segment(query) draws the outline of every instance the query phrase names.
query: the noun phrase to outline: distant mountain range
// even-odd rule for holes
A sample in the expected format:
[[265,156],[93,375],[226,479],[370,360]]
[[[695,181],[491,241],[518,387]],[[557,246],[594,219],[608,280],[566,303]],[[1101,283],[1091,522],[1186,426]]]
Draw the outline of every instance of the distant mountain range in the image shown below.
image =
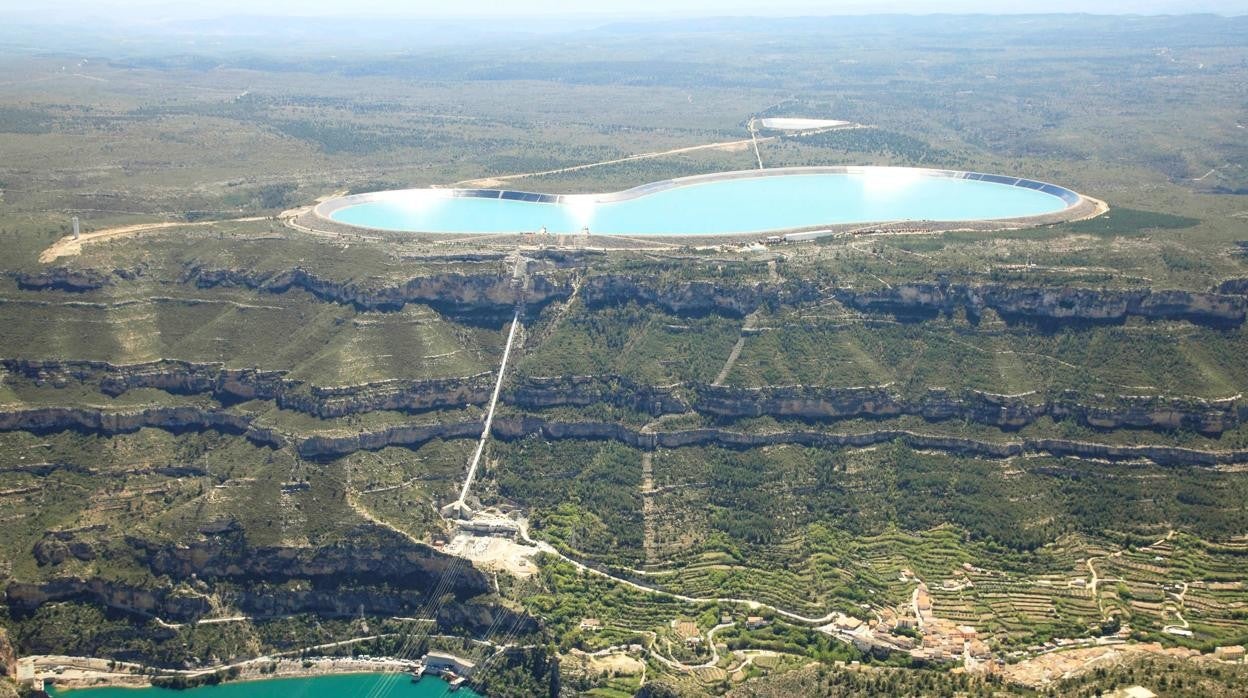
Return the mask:
[[[1220,36],[1235,44],[1241,42],[1248,18],[1239,3],[1195,2],[1191,7],[1241,11],[1241,17],[1195,14],[1165,19],[1139,15],[1084,15],[1087,20],[1072,28],[1071,14],[999,15],[981,14],[801,16],[635,17],[604,15],[465,17],[287,16],[272,14],[233,14],[204,18],[155,16],[144,18],[100,16],[99,10],[39,14],[28,10],[13,10],[8,22],[0,25],[0,46],[27,52],[120,53],[131,55],[173,51],[200,55],[237,52],[260,54],[276,51],[290,55],[398,52],[504,41],[521,42],[545,38],[728,33],[795,35],[799,34],[862,35],[916,32],[928,35],[955,35],[978,31],[1025,36],[1034,42],[1050,35],[1055,43],[1069,40],[1071,30],[1101,34],[1127,34],[1152,27],[1156,22],[1179,23],[1209,38]],[[1152,8],[1170,7],[1173,3],[1152,4]]]

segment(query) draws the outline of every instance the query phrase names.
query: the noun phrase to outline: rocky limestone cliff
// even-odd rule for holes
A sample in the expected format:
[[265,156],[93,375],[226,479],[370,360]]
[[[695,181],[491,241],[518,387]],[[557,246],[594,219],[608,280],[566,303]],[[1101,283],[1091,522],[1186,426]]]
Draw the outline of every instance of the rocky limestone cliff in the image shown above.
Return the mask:
[[255,427],[251,424],[252,418],[226,411],[183,406],[179,407],[155,407],[136,410],[108,411],[92,408],[47,407],[0,411],[0,431],[28,431],[39,433],[73,430],[104,434],[130,433],[145,427],[158,428],[174,432],[209,430],[242,435],[257,444],[272,447],[281,447],[286,443],[282,436],[266,429]]
[[10,642],[8,638],[7,632],[4,628],[0,628],[0,677],[16,677],[17,657],[13,646]]
[[74,269],[59,267],[35,273],[15,273],[16,283],[20,289],[37,291],[54,290],[81,293],[101,289],[112,281],[109,274],[94,269]]
[[[850,434],[836,434],[803,430],[789,430],[763,434],[754,434],[715,428],[645,432],[616,423],[587,421],[569,422],[529,416],[495,417],[492,433],[495,438],[513,440],[534,436],[550,440],[570,439],[613,440],[643,450],[711,445],[733,448],[752,448],[788,444],[828,448],[863,447],[899,441],[914,449],[941,451],[957,455],[988,458],[1008,458],[1028,453],[1108,460],[1149,460],[1160,465],[1175,466],[1208,466],[1248,462],[1248,450],[1209,451],[1169,446],[1121,446],[1056,439],[1025,439],[1014,441],[996,442],[918,433],[897,428]],[[340,457],[360,450],[374,450],[389,446],[415,447],[433,439],[476,438],[482,426],[476,421],[415,427],[401,426],[349,435],[311,437],[296,444],[301,456],[312,459]]]
[[518,291],[509,276],[448,273],[413,278],[399,285],[371,285],[359,282],[324,279],[301,267],[275,273],[258,273],[227,269],[209,269],[193,266],[186,270],[182,280],[204,288],[219,286],[236,286],[274,293],[282,293],[294,288],[304,290],[322,300],[353,306],[362,310],[396,311],[408,303],[421,303],[452,315],[509,315],[512,309],[521,301],[534,313],[551,301],[566,299],[572,291],[570,284],[552,281],[545,275],[532,275],[526,288]]
[[[380,527],[366,524],[347,534],[340,542],[320,547],[248,547],[239,531],[227,528],[220,536],[179,546],[130,537],[125,541],[160,583],[145,587],[99,577],[62,577],[39,583],[12,581],[4,592],[10,612],[19,616],[32,613],[44,604],[66,601],[97,603],[111,609],[143,617],[158,617],[167,622],[193,622],[214,611],[207,595],[187,588],[187,584],[209,590],[218,582],[231,582],[230,603],[245,615],[266,616],[312,613],[326,616],[383,615],[409,615],[420,611],[429,601],[428,594],[442,583],[455,600],[443,606],[438,618],[442,627],[486,628],[499,619],[531,629],[532,621],[496,605],[468,601],[489,593],[492,587],[485,575],[471,566],[457,565],[453,558]],[[285,582],[302,579],[309,585],[293,587]]]
[[101,392],[114,397],[133,389],[152,388],[180,395],[208,394],[225,404],[256,399],[274,400],[279,407],[307,413],[325,419],[378,410],[396,410],[413,412],[484,403],[490,396],[492,373],[460,377],[423,380],[390,380],[343,386],[324,387],[285,378],[285,372],[254,369],[230,369],[219,363],[200,363],[172,360],[161,360],[139,364],[119,365],[104,362],[2,359],[0,365],[8,372],[40,385],[62,387],[72,381],[97,385]]
[[[864,446],[900,439],[915,448],[925,448],[966,455],[999,458],[1028,452],[1119,460],[1144,458],[1163,465],[1211,465],[1246,462],[1248,451],[1211,451],[1161,446],[1124,447],[1049,439],[1034,439],[1005,443],[941,437],[891,429],[850,435],[794,430],[759,435],[712,428],[665,432],[644,433],[616,423],[547,420],[539,417],[496,417],[493,434],[501,439],[515,439],[537,434],[547,438],[613,439],[641,449],[667,448],[711,444],[737,448],[749,448],[788,443],[827,447]],[[44,431],[68,429],[87,429],[101,433],[122,433],[146,426],[175,430],[204,428],[242,434],[260,444],[275,446],[285,443],[284,437],[249,427],[243,429],[228,427],[231,420],[245,418],[190,408],[153,409],[134,413],[101,415],[97,410],[46,408],[0,414],[0,430]],[[294,445],[301,456],[315,459],[334,458],[362,450],[375,450],[390,446],[418,446],[434,439],[478,438],[483,424],[473,421],[399,426],[341,436],[318,435],[299,439]],[[1183,424],[1185,417],[1181,411],[1166,408],[1138,413],[1148,423]],[[1085,418],[1103,428],[1124,422],[1121,416],[1090,411]],[[189,418],[182,412],[199,413]]]
[[[1229,279],[1210,292],[1147,289],[1097,289],[1077,287],[1028,287],[999,284],[952,284],[941,281],[899,284],[882,290],[825,289],[810,281],[792,280],[778,283],[707,281],[667,281],[645,276],[608,273],[590,276],[581,287],[581,296],[589,308],[631,302],[659,307],[670,314],[696,316],[713,313],[741,317],[761,308],[799,305],[834,299],[861,311],[921,318],[963,310],[973,319],[989,308],[1008,320],[1042,323],[1116,323],[1131,317],[1180,320],[1215,326],[1239,326],[1245,319],[1247,279]],[[530,261],[527,287],[518,290],[509,274],[442,273],[412,278],[398,284],[367,280],[331,280],[299,266],[285,271],[262,272],[188,265],[179,281],[201,287],[236,286],[276,294],[299,288],[323,300],[367,310],[398,310],[408,303],[423,303],[450,315],[505,318],[519,302],[533,315],[548,303],[571,297],[572,283],[551,277],[554,270],[586,264],[586,256],[568,253],[564,255],[537,255]],[[84,292],[99,289],[114,277],[133,278],[138,272],[124,270],[104,271],[59,267],[35,274],[18,274],[18,285],[31,290],[56,289]]]
[[1239,326],[1245,319],[1246,299],[1231,293],[1232,285],[1217,293],[1149,289],[1111,290],[1070,287],[1022,287],[1000,284],[968,285],[933,282],[900,284],[884,289],[861,291],[844,287],[824,291],[808,282],[734,284],[699,281],[657,283],[644,277],[607,274],[589,278],[582,287],[582,296],[589,307],[634,302],[655,306],[675,315],[704,315],[712,312],[739,318],[760,308],[816,302],[832,298],[860,311],[920,318],[949,315],[962,308],[973,319],[990,308],[1008,320],[1047,323],[1076,322],[1103,323],[1123,322],[1128,317],[1181,320],[1217,326]]
[[1214,287],[1213,292],[1221,294],[1248,295],[1248,278],[1232,278],[1224,281]]
[[[1233,400],[1210,401],[1193,398],[1085,395],[1067,391],[1054,395],[1003,396],[969,389],[958,393],[935,389],[916,399],[909,399],[883,387],[845,388],[782,386],[752,389],[696,384],[649,386],[618,375],[589,376],[515,377],[500,395],[503,404],[528,409],[606,404],[656,415],[694,411],[707,416],[730,419],[767,416],[818,421],[915,415],[932,422],[956,419],[1007,429],[1019,429],[1047,416],[1057,420],[1072,419],[1085,426],[1105,430],[1124,428],[1160,430],[1180,429],[1216,435],[1239,426],[1242,411]],[[0,361],[1,368],[39,384],[63,385],[72,380],[97,384],[102,392],[114,396],[136,388],[157,388],[176,394],[209,394],[224,403],[252,399],[272,399],[280,407],[327,419],[379,410],[414,412],[486,404],[494,377],[489,372],[460,378],[385,381],[327,388],[283,378],[281,373],[172,361],[120,366],[96,362],[27,361],[10,359]],[[235,429],[250,429],[261,443],[275,443],[273,436],[263,434],[241,416],[226,421]]]
[[762,307],[776,307],[817,301],[820,295],[817,288],[808,282],[793,282],[778,284],[723,284],[706,281],[666,282],[656,284],[652,279],[608,274],[589,278],[581,287],[581,296],[588,307],[598,307],[632,302],[656,306],[673,315],[701,316],[713,313],[736,317],[742,317]]
[[481,405],[489,400],[494,374],[486,372],[470,376],[440,379],[418,380],[391,380],[351,386],[331,387],[295,385],[288,380],[275,398],[281,408],[305,412],[325,419],[378,410],[413,412],[461,407],[472,404]]
[[71,381],[98,384],[100,391],[114,397],[132,389],[151,388],[182,395],[209,394],[225,402],[258,399],[273,399],[281,392],[283,372],[254,369],[230,369],[219,363],[199,363],[167,359],[143,363],[122,365],[99,361],[2,359],[0,363],[4,370],[39,385],[62,387]]
[[[249,547],[236,531],[228,531],[226,535],[174,546],[133,538],[127,538],[128,546],[141,553],[145,563],[155,575],[181,580],[196,578],[204,580],[244,579],[254,582],[280,583],[292,579],[323,580],[341,584],[361,584],[396,583],[418,588],[437,580],[456,559],[424,545],[414,543],[387,528],[369,524],[361,526],[333,544],[317,547]],[[482,573],[472,570],[459,579],[460,592],[469,596],[485,593],[491,587]]]
[[41,583],[11,582],[6,589],[6,601],[11,613],[20,615],[32,613],[44,604],[65,601],[87,601],[97,603],[114,610],[145,616],[158,616],[164,619],[193,620],[208,613],[211,609],[208,600],[197,596],[174,595],[169,588],[142,588],[97,577],[88,578],[64,577]]
[[956,419],[1012,430],[1022,428],[1045,416],[1058,420],[1072,419],[1083,425],[1104,430],[1127,428],[1158,430],[1184,429],[1209,434],[1219,434],[1240,425],[1241,417],[1234,400],[1208,400],[1154,396],[1081,396],[1070,390],[1048,398],[1036,395],[1007,396],[969,390],[956,394],[940,389],[929,390],[917,400],[908,400],[888,389],[877,387],[852,388],[774,387],[751,389],[703,385],[695,385],[691,407],[700,414],[731,418],[770,416],[819,421],[858,418],[885,418],[907,415],[919,416],[932,422]]
[[[244,614],[258,618],[310,613],[325,617],[355,617],[359,615],[400,616],[418,613],[428,606],[428,593],[435,586],[408,581],[402,585],[338,587],[294,590],[261,583],[251,583],[230,593],[231,604]],[[67,577],[40,583],[10,583],[6,591],[6,599],[11,613],[20,616],[32,613],[44,604],[71,601],[98,604],[115,611],[145,618],[156,617],[167,623],[191,623],[208,616],[213,610],[205,598],[180,592],[169,587],[141,588],[97,577],[86,579]],[[466,602],[474,595],[475,586],[457,582],[446,587],[458,600],[440,605],[436,617],[439,627],[447,630],[461,628],[476,633],[499,623],[509,626],[515,623],[523,631],[533,631],[536,621],[496,604]],[[471,578],[479,574],[473,568],[463,568],[457,576]]]
[[836,289],[832,294],[837,300],[860,311],[919,317],[930,317],[940,314],[950,315],[963,308],[969,317],[976,318],[989,308],[1007,320],[1046,323],[1068,322],[1113,323],[1121,322],[1132,316],[1153,319],[1183,320],[1214,326],[1238,326],[1244,322],[1246,302],[1242,297],[1220,293],[1207,293],[1176,290],[1099,290],[1069,287],[1049,288],[1018,287],[995,284],[974,286],[933,283],[912,283],[871,291]]
[[681,386],[649,386],[618,375],[588,376],[520,377],[501,393],[501,403],[528,409],[538,409],[566,406],[584,407],[596,404],[608,404],[655,415],[682,413],[691,410],[690,403],[679,395]]

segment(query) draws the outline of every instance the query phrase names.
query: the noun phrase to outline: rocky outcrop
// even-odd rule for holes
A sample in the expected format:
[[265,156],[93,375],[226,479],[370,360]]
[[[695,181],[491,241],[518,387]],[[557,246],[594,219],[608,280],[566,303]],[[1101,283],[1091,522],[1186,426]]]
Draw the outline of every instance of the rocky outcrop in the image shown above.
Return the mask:
[[[217,582],[231,582],[230,602],[246,615],[265,616],[313,613],[326,616],[381,615],[408,615],[427,607],[430,591],[441,588],[457,601],[444,605],[438,619],[444,627],[485,628],[500,618],[531,629],[533,622],[497,605],[464,602],[490,592],[491,585],[485,575],[472,567],[454,563],[457,559],[412,542],[387,529],[369,525],[350,532],[338,543],[320,547],[248,547],[240,533],[184,545],[171,545],[130,537],[125,541],[158,579],[168,579],[165,584],[143,587],[98,577],[64,577],[40,583],[11,582],[6,589],[6,600],[12,614],[30,614],[44,604],[65,601],[94,602],[117,611],[174,622],[193,622],[213,611],[208,595],[188,590],[186,585],[210,587]],[[291,580],[308,581],[307,585],[288,585]]]
[[36,463],[0,466],[0,473],[17,472],[27,473],[41,477],[45,477],[53,472],[62,471],[83,474],[94,474],[95,472],[90,468],[77,464],[54,462],[38,462]]
[[58,267],[35,273],[19,273],[14,276],[19,289],[36,291],[55,290],[77,293],[97,290],[112,282],[109,274],[91,269],[74,269],[63,267]]
[[[479,438],[484,425],[479,421],[421,425],[404,425],[388,427],[381,430],[360,432],[355,434],[336,436],[317,435],[301,440],[296,446],[298,453],[305,458],[332,458],[362,450],[377,450],[390,446],[417,446],[436,439]],[[494,424],[500,423],[496,416]]]
[[225,411],[183,406],[179,407],[156,407],[130,411],[108,411],[91,408],[48,407],[13,410],[0,412],[0,431],[29,431],[39,433],[74,430],[111,435],[133,432],[146,427],[157,428],[176,433],[191,431],[214,430],[222,433],[243,435],[256,444],[279,448],[285,444],[284,438],[270,430],[253,426],[251,417]]
[[[797,445],[827,448],[864,447],[897,441],[918,450],[931,450],[972,457],[1003,458],[1031,454],[1111,460],[1149,460],[1160,465],[1177,466],[1209,466],[1248,462],[1248,450],[1210,451],[1167,446],[1122,446],[1055,439],[1024,439],[1016,441],[996,442],[918,433],[897,428],[849,434],[840,434],[803,430],[794,430],[757,434],[715,428],[646,432],[617,423],[588,421],[568,422],[529,416],[495,417],[491,434],[497,439],[512,440],[535,436],[551,440],[571,439],[612,440],[643,450],[713,445],[731,448],[757,448],[779,445]],[[301,455],[311,459],[340,457],[360,450],[375,450],[389,446],[416,447],[433,439],[474,438],[480,434],[481,424],[476,421],[415,427],[401,426],[343,436],[321,436],[303,440],[296,446]]]
[[[177,580],[241,580],[279,584],[296,578],[341,585],[359,585],[400,584],[413,588],[423,588],[438,580],[457,559],[426,546],[414,543],[384,527],[365,524],[334,544],[317,547],[247,547],[240,536],[228,536],[172,546],[130,537],[126,542],[139,553],[154,574]],[[487,592],[491,587],[484,575],[472,569],[459,580],[460,593],[472,596]]]
[[[221,364],[164,360],[140,364],[122,365],[88,361],[58,361],[2,359],[0,367],[35,384],[62,387],[72,382],[98,385],[99,391],[114,397],[138,388],[153,388],[180,395],[207,394],[224,403],[258,399],[274,400],[280,408],[298,411],[326,419],[381,410],[415,412],[486,404],[492,391],[494,374],[486,372],[469,376],[422,380],[390,380],[343,386],[320,386],[285,378],[283,372],[226,368]],[[655,414],[688,411],[689,405],[675,394],[673,387],[657,387],[640,384],[618,375],[592,376],[529,377],[517,379],[503,391],[502,402],[532,409],[561,406],[585,406],[604,402]]]
[[723,284],[706,281],[668,282],[656,284],[652,280],[619,275],[593,276],[582,285],[581,296],[588,307],[597,307],[635,302],[659,307],[670,314],[688,316],[701,316],[712,314],[742,317],[763,307],[773,308],[815,301],[821,296],[816,286],[807,282],[794,282],[775,284]]
[[44,604],[66,601],[89,601],[123,612],[147,616],[157,616],[167,619],[190,620],[203,616],[211,610],[210,602],[201,596],[175,595],[170,588],[143,588],[98,577],[85,578],[65,577],[41,583],[11,582],[6,589],[6,600],[11,612],[19,615],[32,613]]
[[4,628],[0,628],[0,677],[16,677],[17,665],[17,657],[14,649],[8,638],[7,632]]
[[728,418],[738,418],[766,416],[821,421],[860,418],[888,418],[911,414],[932,422],[956,419],[1011,430],[1022,428],[1045,416],[1058,420],[1071,419],[1085,426],[1105,430],[1128,428],[1158,430],[1186,430],[1217,435],[1240,425],[1240,414],[1233,399],[1212,401],[1190,398],[1170,398],[1155,396],[1081,396],[1070,390],[1046,399],[1037,395],[1007,396],[969,390],[957,395],[945,390],[931,390],[919,399],[909,400],[883,387],[846,388],[772,387],[753,390],[729,387],[697,385],[691,407],[700,414]]
[[1129,292],[1127,313],[1150,319],[1179,319],[1201,324],[1220,326],[1236,326],[1242,324],[1245,318],[1245,299],[1234,296],[1174,290],[1159,290],[1155,291]]
[[133,389],[150,388],[180,395],[208,394],[224,404],[257,399],[274,400],[279,407],[307,413],[325,419],[378,410],[395,410],[413,412],[484,403],[492,386],[490,373],[461,377],[424,380],[391,380],[336,387],[319,386],[285,378],[285,372],[254,369],[230,369],[219,363],[199,363],[171,360],[162,360],[139,364],[119,365],[103,362],[0,359],[0,367],[36,384],[62,387],[72,381],[97,384],[101,392],[114,397]]
[[762,307],[773,308],[819,301],[830,297],[856,310],[922,319],[963,310],[974,320],[989,308],[1008,320],[1041,323],[1118,323],[1130,317],[1181,320],[1216,326],[1239,326],[1245,319],[1246,298],[1233,294],[1236,286],[1227,281],[1217,293],[1142,289],[1115,290],[1068,287],[1022,287],[999,284],[970,285],[941,282],[900,284],[876,290],[837,288],[825,292],[809,282],[735,284],[699,281],[657,283],[644,277],[606,274],[589,278],[580,291],[587,306],[594,307],[632,302],[659,307],[670,314],[699,316],[714,313],[740,318]]
[[32,552],[39,566],[59,565],[71,557],[77,557],[72,554],[67,544],[59,540],[46,538],[36,543]]
[[[1030,452],[1112,459],[1148,459],[1163,465],[1212,465],[1243,462],[1248,452],[1219,452],[1158,446],[1119,447],[1054,440],[1025,440],[1009,446],[993,442],[938,437],[899,430],[881,430],[853,436],[801,430],[758,435],[714,428],[666,432],[643,433],[616,423],[547,420],[537,416],[496,417],[493,432],[498,438],[513,439],[539,434],[547,438],[610,439],[643,449],[665,448],[709,444],[745,448],[789,443],[830,447],[863,446],[900,439],[917,448],[927,448],[969,455],[1004,457]],[[44,408],[0,413],[0,431],[21,430],[40,432],[73,429],[109,434],[130,432],[146,426],[174,431],[207,429],[240,434],[256,443],[276,447],[285,445],[285,437],[250,425],[250,419],[239,415],[188,408],[156,408],[129,413],[104,413],[98,410],[65,408]],[[478,438],[483,424],[476,420],[427,424],[408,424],[344,435],[317,435],[298,440],[294,445],[301,456],[313,459],[333,458],[363,450],[376,450],[389,446],[417,446],[435,439]],[[1079,408],[1082,422],[1103,429],[1131,426],[1147,428],[1213,428],[1220,414],[1214,410],[1201,418],[1165,405],[1125,412]],[[1036,415],[1026,409],[1002,404],[993,413],[1002,424],[1022,423]],[[886,416],[896,407],[884,400],[869,403],[876,416]],[[960,404],[956,409],[947,406],[944,413],[952,417],[966,407]],[[1056,416],[1063,407],[1056,401],[1047,407]],[[1232,413],[1220,413],[1228,419]]]
[[108,526],[103,524],[72,529],[47,530],[43,538],[34,545],[32,553],[39,566],[55,566],[72,559],[83,561],[93,561],[98,555],[95,545],[83,536],[107,530]]
[[836,389],[820,389],[799,387],[780,387],[755,390],[702,384],[695,387],[694,409],[702,414],[727,418],[739,418],[769,416],[796,418],[810,420],[829,420],[862,417],[884,418],[918,413],[917,406],[908,405],[900,396],[885,388],[875,387]]
[[978,318],[988,308],[1007,320],[1048,324],[1065,322],[1120,323],[1131,317],[1180,320],[1215,326],[1239,326],[1245,319],[1245,299],[1234,295],[1173,290],[1099,290],[1069,287],[1049,288],[1016,287],[997,284],[975,286],[934,283],[916,283],[869,291],[838,289],[833,292],[835,298],[846,305],[862,311],[923,318],[941,314],[950,315],[962,308],[970,318]]
[[[152,388],[180,395],[207,394],[224,403],[256,399],[272,399],[281,408],[302,412],[326,419],[381,410],[413,412],[484,404],[488,400],[493,383],[492,371],[464,377],[423,380],[391,380],[343,386],[320,386],[284,378],[284,372],[226,368],[221,364],[163,360],[141,364],[121,365],[89,361],[59,361],[0,359],[0,369],[40,386],[64,387],[72,382],[97,386],[102,393],[115,397],[133,389]],[[687,411],[690,405],[675,394],[680,386],[657,387],[640,384],[618,375],[595,376],[522,377],[516,380],[502,392],[502,403],[536,409],[561,406],[586,406],[604,402],[656,414]]]
[[378,410],[413,412],[462,407],[466,405],[483,404],[489,400],[493,379],[492,372],[463,377],[423,380],[396,380],[341,387],[326,387],[298,384],[286,381],[275,399],[281,408],[305,412],[325,419]]
[[[403,587],[373,586],[318,588],[293,590],[267,584],[250,582],[240,590],[231,593],[231,603],[245,614],[260,617],[309,613],[333,617],[349,617],[361,614],[392,616],[409,614],[420,611],[429,601],[427,593],[436,586],[436,578],[431,582],[423,576],[420,580],[407,578]],[[95,603],[116,611],[147,617],[158,617],[167,622],[193,622],[208,615],[213,610],[208,600],[202,596],[180,593],[169,587],[142,588],[98,577],[87,578],[65,577],[42,583],[11,583],[6,590],[7,602],[12,612],[19,615],[32,613],[44,604],[71,601]],[[478,622],[481,614],[446,603],[438,620],[445,626],[455,626]],[[461,580],[449,588],[462,601],[485,591]],[[484,627],[491,625],[492,613],[515,614],[495,606],[477,605],[485,614]],[[475,582],[478,574],[472,567],[458,570],[458,576]]]
[[296,268],[281,272],[259,273],[227,269],[210,269],[194,266],[187,269],[182,280],[200,287],[234,286],[274,293],[283,293],[292,289],[300,289],[326,301],[349,305],[362,310],[391,311],[400,309],[408,303],[421,303],[451,315],[509,315],[517,303],[523,303],[534,312],[551,301],[565,299],[571,295],[571,284],[553,281],[545,275],[530,276],[526,287],[521,289],[513,285],[509,275],[473,275],[446,273],[413,278],[401,284],[386,285],[324,279],[303,268]]
[[[501,393],[502,404],[532,410],[566,406],[579,407],[607,404],[657,416],[691,411],[719,419],[771,417],[825,422],[858,418],[881,419],[913,414],[928,421],[961,420],[1008,430],[1023,428],[1041,418],[1070,419],[1094,429],[1185,430],[1215,435],[1239,426],[1242,411],[1233,400],[1202,400],[1194,398],[1082,395],[1069,390],[1055,395],[1006,396],[971,390],[956,393],[934,389],[912,400],[883,387],[839,388],[788,386],[748,389],[701,384],[645,385],[617,375],[592,376],[518,377]],[[174,394],[208,394],[224,403],[255,399],[273,399],[278,406],[328,419],[380,410],[416,412],[486,404],[494,378],[492,372],[457,378],[385,381],[329,388],[287,379],[279,372],[225,368],[221,365],[168,361],[119,366],[100,362],[0,361],[6,371],[37,383],[62,386],[72,381],[97,384],[102,392],[114,396],[136,388],[158,388]],[[244,418],[222,410],[229,428],[249,430],[263,443],[276,443],[275,437],[254,427]]]
[[1214,287],[1213,292],[1221,294],[1248,295],[1248,278],[1232,278],[1224,281]]
[[691,409],[690,403],[679,395],[682,385],[654,386],[638,383],[622,375],[589,376],[524,377],[515,380],[514,384],[504,390],[501,396],[502,403],[528,409],[540,409],[565,406],[585,407],[596,404],[608,404],[655,415],[685,412]]
[[138,364],[120,365],[96,361],[71,361],[3,359],[0,364],[6,371],[39,385],[49,384],[59,388],[72,381],[97,384],[101,392],[114,397],[133,389],[152,388],[179,395],[210,394],[224,403],[256,399],[275,399],[281,392],[284,372],[255,369],[230,369],[219,363],[200,363],[172,360],[161,360]]
[[[1140,289],[1097,289],[1077,287],[1025,287],[997,284],[908,283],[877,290],[823,289],[811,281],[795,280],[777,283],[706,281],[657,281],[651,277],[621,274],[602,274],[589,277],[581,287],[581,297],[590,308],[632,302],[655,306],[675,315],[698,316],[716,313],[740,318],[761,308],[801,305],[831,298],[864,312],[923,318],[964,310],[973,320],[990,308],[1007,320],[1047,324],[1121,322],[1129,317],[1181,320],[1215,326],[1239,326],[1245,319],[1247,279],[1228,279],[1211,292]],[[451,315],[505,318],[517,304],[523,304],[533,313],[553,301],[567,299],[572,293],[572,283],[552,277],[558,269],[586,264],[584,255],[569,253],[534,255],[526,287],[515,286],[510,274],[467,274],[450,272],[417,277],[395,284],[372,280],[339,280],[324,278],[301,266],[282,271],[262,272],[191,265],[186,268],[180,281],[202,287],[234,286],[277,294],[299,288],[325,301],[349,305],[362,310],[396,311],[408,303],[421,303]],[[18,285],[29,290],[55,289],[82,292],[100,289],[117,275],[132,279],[135,272],[84,270],[61,267],[33,274],[16,274]]]

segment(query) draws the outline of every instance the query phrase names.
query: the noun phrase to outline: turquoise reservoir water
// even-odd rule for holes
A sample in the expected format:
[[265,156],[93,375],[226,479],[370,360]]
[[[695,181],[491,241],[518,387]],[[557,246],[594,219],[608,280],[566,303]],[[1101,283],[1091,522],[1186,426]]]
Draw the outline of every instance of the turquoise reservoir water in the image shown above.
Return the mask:
[[94,688],[69,691],[56,691],[52,694],[70,698],[350,698],[374,695],[384,698],[439,698],[443,696],[454,696],[458,698],[482,698],[466,687],[452,693],[447,683],[436,677],[429,676],[414,684],[406,674],[343,674],[303,678],[292,678],[234,682],[182,690],[151,688]]
[[[653,235],[701,235],[764,232],[843,224],[897,221],[957,221],[1027,217],[1057,212],[1068,208],[1076,194],[1050,185],[1050,191],[959,176],[934,176],[922,170],[905,168],[863,168],[848,173],[782,174],[665,183],[611,195],[542,196],[540,201],[499,198],[497,192],[466,195],[448,190],[409,190],[385,192],[344,200],[327,214],[333,221],[382,230],[449,233],[494,233],[536,231],[544,227],[551,233],[577,233],[587,226],[594,234]],[[1010,183],[1015,178],[996,178]]]

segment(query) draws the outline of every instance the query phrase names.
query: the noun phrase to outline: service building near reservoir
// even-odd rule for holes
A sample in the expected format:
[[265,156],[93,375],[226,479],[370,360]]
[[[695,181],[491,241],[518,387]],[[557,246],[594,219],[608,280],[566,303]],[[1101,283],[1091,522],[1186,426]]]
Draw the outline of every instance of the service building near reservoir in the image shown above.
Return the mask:
[[448,671],[463,677],[471,677],[476,668],[475,663],[448,653],[430,652],[424,658],[424,664],[426,671],[433,673]]

